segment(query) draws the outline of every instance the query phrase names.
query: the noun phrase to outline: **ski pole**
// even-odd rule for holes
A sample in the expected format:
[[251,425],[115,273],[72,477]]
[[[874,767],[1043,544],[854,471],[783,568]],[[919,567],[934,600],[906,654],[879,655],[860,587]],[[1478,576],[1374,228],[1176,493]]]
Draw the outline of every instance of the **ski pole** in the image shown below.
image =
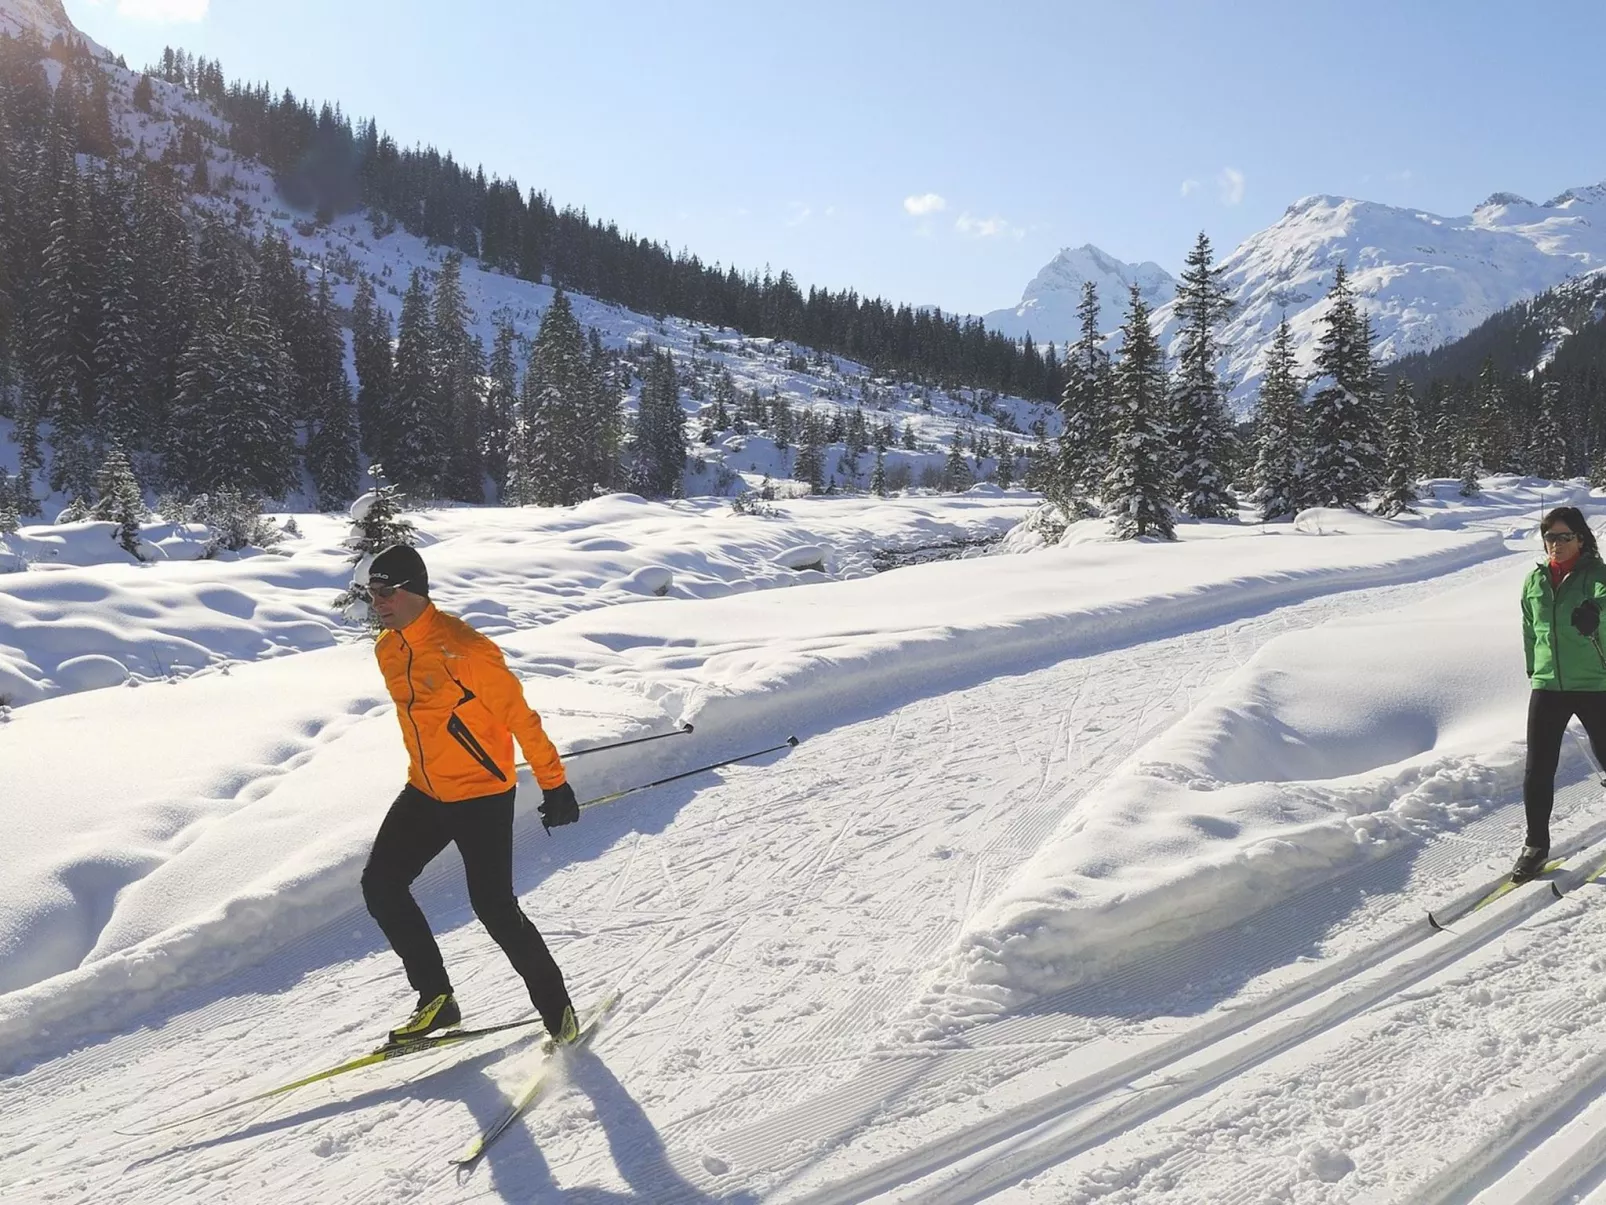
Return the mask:
[[763,749],[702,766],[583,802],[580,807],[585,808],[613,801],[623,797],[692,776],[789,748],[796,748],[800,739],[792,735],[783,743]]
[[[625,740],[578,750],[560,753],[560,757],[565,760],[592,753],[619,749],[625,747],[672,737],[691,734],[695,728],[691,723],[685,723],[679,728],[673,731]],[[529,768],[528,762],[520,761],[515,764],[515,768]]]

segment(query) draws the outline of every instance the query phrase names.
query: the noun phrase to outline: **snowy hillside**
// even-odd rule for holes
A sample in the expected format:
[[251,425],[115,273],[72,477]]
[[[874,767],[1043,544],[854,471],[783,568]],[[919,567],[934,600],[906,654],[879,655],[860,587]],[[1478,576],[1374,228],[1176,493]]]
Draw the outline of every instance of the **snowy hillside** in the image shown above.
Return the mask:
[[1122,322],[1131,285],[1136,284],[1151,309],[1157,309],[1175,297],[1177,283],[1163,268],[1152,262],[1127,265],[1088,243],[1079,248],[1063,248],[1025,288],[1021,301],[1015,308],[993,311],[983,317],[990,329],[1020,340],[1029,333],[1039,345],[1052,342],[1062,349],[1077,338],[1078,325],[1076,310],[1081,300],[1084,283],[1091,282],[1097,285],[1101,311],[1100,331],[1114,331]]
[[[797,445],[779,446],[774,431],[755,423],[742,433],[718,432],[712,443],[702,439],[716,380],[727,370],[738,395],[843,419],[861,410],[867,430],[885,433],[888,490],[934,484],[957,435],[971,453],[967,471],[978,480],[993,476],[1003,454],[1023,455],[1037,431],[1055,432],[1055,408],[990,391],[887,379],[859,363],[778,339],[745,337],[733,329],[638,313],[573,292],[570,302],[581,327],[597,329],[606,348],[632,353],[634,374],[624,382],[626,411],[633,410],[641,388],[640,355],[648,346],[674,353],[691,451],[683,484],[684,494],[726,496],[761,487],[769,477],[784,495],[796,464]],[[414,237],[381,212],[363,210],[320,223],[313,212],[287,204],[264,164],[234,153],[224,142],[227,124],[207,102],[171,83],[152,76],[149,113],[133,103],[139,72],[119,67],[106,51],[97,51],[110,86],[110,117],[126,153],[159,159],[187,135],[201,139],[211,191],[189,200],[246,233],[279,232],[313,280],[327,272],[337,305],[350,308],[361,275],[376,280],[378,301],[395,324],[414,268],[436,273],[449,250]],[[471,258],[463,263],[462,282],[474,333],[488,352],[502,321],[516,331],[520,366],[553,296],[553,288],[496,271]],[[874,449],[854,448],[837,432],[823,450],[825,488],[863,491],[871,485]],[[32,30],[46,40],[71,27],[57,0],[0,0],[0,29]],[[15,471],[19,462],[10,419],[0,418],[0,470]],[[44,498],[44,516],[51,519],[69,499],[59,494]],[[281,499],[290,509],[307,509],[309,490]],[[974,437],[986,433],[978,453]]]

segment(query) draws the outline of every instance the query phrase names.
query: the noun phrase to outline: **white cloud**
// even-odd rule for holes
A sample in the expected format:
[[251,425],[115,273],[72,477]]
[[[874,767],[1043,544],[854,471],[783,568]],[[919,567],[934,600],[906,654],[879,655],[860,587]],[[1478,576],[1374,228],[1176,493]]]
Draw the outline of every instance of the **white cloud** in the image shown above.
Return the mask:
[[794,201],[789,204],[789,215],[786,221],[786,225],[792,227],[800,226],[808,221],[812,215],[812,208],[802,202]]
[[968,212],[961,215],[955,222],[955,230],[966,237],[979,238],[1009,237],[1017,239],[1023,238],[1025,232],[1005,219],[996,217],[982,219],[974,218]]
[[1245,192],[1245,176],[1243,172],[1233,167],[1224,167],[1219,174],[1217,180],[1221,203],[1228,206],[1235,206],[1242,202]]
[[918,217],[928,216],[942,211],[948,207],[946,199],[935,193],[929,192],[921,195],[912,195],[905,198],[903,202],[903,207],[908,214]]
[[116,0],[116,14],[129,19],[163,23],[194,23],[203,20],[207,14],[210,0]]
[[1199,190],[1203,186],[1199,180],[1192,178],[1187,178],[1182,183],[1180,193],[1182,197],[1186,198]]

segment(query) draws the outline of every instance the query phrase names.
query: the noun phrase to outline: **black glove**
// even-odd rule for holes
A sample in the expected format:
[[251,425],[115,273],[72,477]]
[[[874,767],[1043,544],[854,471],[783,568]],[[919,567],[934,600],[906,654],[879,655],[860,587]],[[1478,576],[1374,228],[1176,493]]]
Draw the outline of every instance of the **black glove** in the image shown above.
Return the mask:
[[1594,637],[1598,631],[1600,623],[1600,607],[1593,598],[1586,600],[1572,611],[1571,621],[1576,630],[1585,637]]
[[572,787],[567,782],[556,787],[543,790],[543,801],[538,810],[544,827],[548,828],[575,823],[579,817],[579,805]]

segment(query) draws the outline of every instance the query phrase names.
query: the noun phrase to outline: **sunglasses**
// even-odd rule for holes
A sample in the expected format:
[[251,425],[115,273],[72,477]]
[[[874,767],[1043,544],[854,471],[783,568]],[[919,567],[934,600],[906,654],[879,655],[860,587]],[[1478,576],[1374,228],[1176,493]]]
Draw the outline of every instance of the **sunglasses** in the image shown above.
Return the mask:
[[1544,542],[1549,545],[1564,544],[1578,540],[1579,536],[1575,533],[1565,532],[1567,533],[1550,533],[1544,534],[1542,538]]
[[371,596],[376,599],[389,599],[399,590],[404,588],[408,583],[400,583],[395,585],[370,584],[368,588]]

